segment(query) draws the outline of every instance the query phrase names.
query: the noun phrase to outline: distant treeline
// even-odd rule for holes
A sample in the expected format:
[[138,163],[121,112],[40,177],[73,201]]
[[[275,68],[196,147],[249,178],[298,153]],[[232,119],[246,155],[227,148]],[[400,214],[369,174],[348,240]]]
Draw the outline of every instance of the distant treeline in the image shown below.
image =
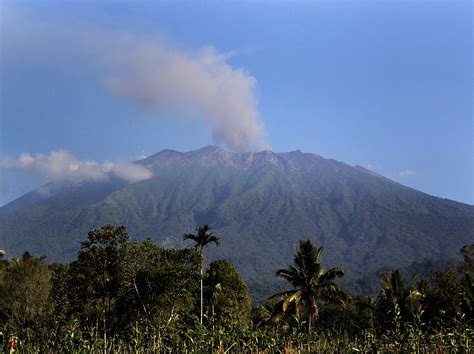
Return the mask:
[[270,296],[265,305],[251,308],[251,300],[246,285],[233,265],[224,259],[216,260],[204,267],[204,249],[212,244],[219,245],[219,239],[207,225],[196,228],[196,233],[183,236],[193,242],[193,248],[167,249],[147,240],[142,243],[130,241],[125,226],[108,225],[90,231],[75,260],[67,264],[47,264],[44,258],[34,258],[27,251],[19,258],[9,258],[0,250],[0,353],[12,350],[50,352],[128,352],[189,351],[220,352],[265,351],[269,352],[341,350],[346,351],[472,351],[474,336],[474,245],[467,245],[460,250],[465,260],[459,267],[432,274],[425,280],[404,282],[400,271],[393,270],[384,274],[380,280],[381,286],[378,296],[357,297],[343,290],[336,280],[345,274],[341,268],[322,269],[323,247],[316,247],[306,238],[295,248],[294,262],[285,269],[276,270],[276,275],[288,281],[293,289]]

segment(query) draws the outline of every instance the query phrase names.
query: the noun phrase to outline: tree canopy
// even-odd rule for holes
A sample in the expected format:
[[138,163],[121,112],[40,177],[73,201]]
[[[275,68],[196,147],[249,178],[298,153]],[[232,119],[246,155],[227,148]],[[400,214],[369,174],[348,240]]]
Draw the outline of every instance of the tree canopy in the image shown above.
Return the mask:
[[289,282],[295,289],[276,294],[275,297],[282,297],[281,301],[275,306],[276,310],[275,315],[278,316],[292,311],[297,317],[304,313],[306,314],[308,323],[308,330],[310,332],[312,324],[318,319],[319,311],[319,302],[320,300],[337,304],[342,307],[346,306],[351,297],[342,290],[335,281],[335,277],[341,277],[345,274],[341,268],[335,268],[325,271],[321,264],[321,256],[323,252],[323,247],[316,248],[309,239],[303,239],[295,250],[294,265],[290,265],[287,269],[279,269],[276,274]]

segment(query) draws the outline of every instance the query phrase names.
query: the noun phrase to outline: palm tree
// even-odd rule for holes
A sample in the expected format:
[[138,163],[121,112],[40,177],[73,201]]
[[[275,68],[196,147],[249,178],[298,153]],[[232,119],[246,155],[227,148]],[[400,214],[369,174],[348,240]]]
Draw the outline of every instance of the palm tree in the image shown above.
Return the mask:
[[[382,276],[382,295],[388,302],[398,306],[400,310],[405,313],[409,312],[413,313],[416,302],[422,298],[422,294],[412,286],[405,287],[399,270],[397,269],[387,273]],[[416,273],[412,278],[410,282],[411,284],[413,282],[417,275]]]
[[285,314],[291,311],[295,311],[298,318],[302,312],[307,313],[308,319],[308,332],[310,332],[312,324],[318,319],[319,313],[319,307],[318,300],[329,302],[345,307],[347,303],[351,299],[350,295],[346,294],[334,281],[336,277],[341,277],[345,274],[341,268],[333,268],[327,271],[322,268],[320,259],[323,251],[323,247],[316,248],[307,238],[300,241],[300,246],[295,248],[294,265],[290,265],[287,269],[279,269],[276,274],[291,283],[296,289],[287,291],[272,296],[272,298],[278,297],[282,298],[280,302],[275,305],[275,315]]
[[196,249],[198,249],[201,256],[201,261],[200,272],[201,276],[200,283],[200,323],[203,324],[203,272],[203,261],[204,259],[203,250],[205,246],[213,242],[218,246],[220,245],[219,238],[212,233],[209,225],[204,225],[204,226],[196,228],[196,235],[189,233],[183,235],[184,240],[190,239],[194,241]]

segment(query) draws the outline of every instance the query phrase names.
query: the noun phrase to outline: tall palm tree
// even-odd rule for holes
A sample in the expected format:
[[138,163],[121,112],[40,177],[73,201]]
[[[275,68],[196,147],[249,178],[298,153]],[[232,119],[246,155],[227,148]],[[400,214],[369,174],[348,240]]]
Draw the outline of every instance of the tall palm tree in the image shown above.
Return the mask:
[[323,247],[316,248],[307,238],[300,241],[299,248],[295,247],[294,265],[290,265],[287,269],[279,269],[276,274],[291,283],[296,289],[287,291],[272,296],[272,298],[280,297],[281,299],[275,306],[275,315],[279,315],[294,311],[297,317],[302,313],[306,313],[308,317],[308,332],[310,332],[312,324],[318,319],[319,313],[319,300],[333,303],[343,307],[350,301],[351,297],[342,290],[334,281],[336,277],[341,277],[345,274],[341,268],[333,268],[327,271],[324,270],[321,265],[321,256],[323,251]]
[[201,256],[201,262],[200,271],[201,275],[200,282],[200,323],[203,324],[203,272],[204,274],[203,265],[204,256],[203,254],[203,250],[205,246],[211,243],[215,243],[217,247],[220,245],[219,238],[212,233],[209,225],[204,225],[204,226],[196,228],[196,235],[190,233],[182,235],[185,241],[189,239],[194,241],[196,249],[198,249]]

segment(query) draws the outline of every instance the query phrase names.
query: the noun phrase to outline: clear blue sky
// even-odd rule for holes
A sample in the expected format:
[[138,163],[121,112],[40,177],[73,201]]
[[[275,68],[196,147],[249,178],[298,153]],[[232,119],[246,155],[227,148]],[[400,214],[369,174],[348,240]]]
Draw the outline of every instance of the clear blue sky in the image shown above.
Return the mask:
[[[74,161],[128,161],[168,148],[185,151],[216,143],[228,148],[248,146],[229,143],[234,132],[239,139],[249,131],[248,141],[260,140],[259,147],[270,145],[273,151],[281,152],[299,149],[356,165],[362,165],[401,183],[434,195],[473,204],[472,27],[472,1],[313,1],[289,2],[217,1],[201,2],[165,1],[67,1],[45,2],[0,1],[0,160],[0,206],[62,173],[44,171],[57,165],[38,162],[27,166],[18,162],[20,154],[27,153],[35,160],[40,153],[48,157],[52,151],[65,150]],[[209,54],[204,48],[213,47]]]

